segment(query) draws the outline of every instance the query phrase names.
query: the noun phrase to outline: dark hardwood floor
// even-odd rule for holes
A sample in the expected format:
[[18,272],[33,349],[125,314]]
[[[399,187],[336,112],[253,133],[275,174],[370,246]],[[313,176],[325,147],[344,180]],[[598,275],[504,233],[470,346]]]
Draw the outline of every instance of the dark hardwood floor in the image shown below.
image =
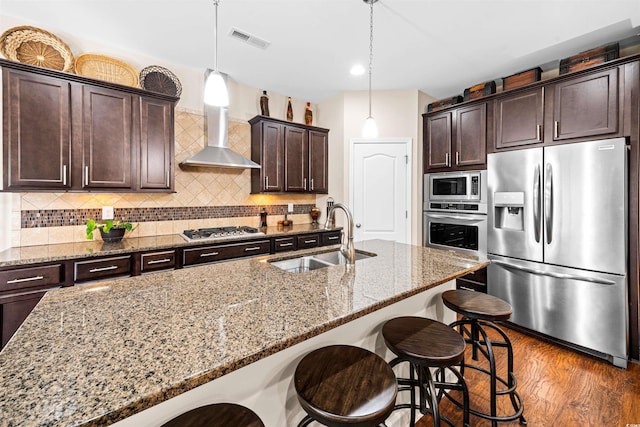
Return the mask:
[[[524,414],[529,427],[566,426],[594,427],[608,426],[640,427],[640,364],[630,363],[625,371],[604,361],[541,340],[504,327],[505,331],[511,340],[514,350],[514,369],[517,380],[517,389],[524,402]],[[472,370],[466,370],[465,375],[474,408],[488,408],[488,377]],[[457,426],[462,424],[461,410],[443,398],[441,412],[452,420]],[[507,415],[511,407],[508,397],[500,397],[498,401],[498,415]],[[498,363],[499,372],[506,372],[506,358],[501,348],[497,355]],[[490,426],[490,422],[472,415],[470,425],[479,427]],[[428,427],[433,426],[431,416],[424,416],[417,423],[417,427]],[[500,427],[519,426],[518,420],[499,423]],[[468,363],[478,363],[471,360],[468,345],[466,359]]]

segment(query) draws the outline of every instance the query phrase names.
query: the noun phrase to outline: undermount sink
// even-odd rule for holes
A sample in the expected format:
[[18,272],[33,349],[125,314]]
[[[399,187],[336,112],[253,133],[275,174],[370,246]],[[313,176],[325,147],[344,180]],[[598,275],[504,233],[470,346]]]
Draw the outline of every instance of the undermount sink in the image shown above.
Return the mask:
[[[270,264],[285,271],[295,273],[301,273],[336,265],[344,264],[348,263],[346,259],[339,251],[332,251],[312,255],[308,255],[294,258],[276,261],[269,261]],[[375,254],[356,251],[356,261],[376,256]]]

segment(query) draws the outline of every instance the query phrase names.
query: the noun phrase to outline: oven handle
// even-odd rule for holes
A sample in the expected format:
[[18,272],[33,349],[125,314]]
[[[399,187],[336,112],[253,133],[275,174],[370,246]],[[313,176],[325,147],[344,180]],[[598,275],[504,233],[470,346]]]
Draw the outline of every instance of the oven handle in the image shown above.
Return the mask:
[[466,215],[450,215],[442,214],[426,213],[427,217],[431,218],[442,219],[449,219],[468,222],[474,222],[486,220],[486,216],[484,215],[464,214]]

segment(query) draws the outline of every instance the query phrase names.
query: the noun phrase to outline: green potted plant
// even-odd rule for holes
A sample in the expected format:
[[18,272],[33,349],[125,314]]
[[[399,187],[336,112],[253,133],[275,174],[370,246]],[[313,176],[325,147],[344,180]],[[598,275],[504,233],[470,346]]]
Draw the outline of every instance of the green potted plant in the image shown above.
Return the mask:
[[98,223],[93,219],[89,219],[86,224],[86,238],[89,240],[93,240],[93,232],[97,229],[99,230],[103,241],[112,243],[113,242],[119,242],[127,231],[133,231],[138,225],[134,226],[131,222],[124,222],[117,220],[105,220],[104,223]]

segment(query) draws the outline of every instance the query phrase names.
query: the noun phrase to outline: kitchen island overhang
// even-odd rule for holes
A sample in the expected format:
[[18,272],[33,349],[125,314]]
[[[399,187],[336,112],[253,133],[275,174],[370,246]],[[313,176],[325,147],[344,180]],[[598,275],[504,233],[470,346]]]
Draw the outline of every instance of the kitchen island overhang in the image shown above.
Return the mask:
[[458,253],[377,240],[358,243],[357,248],[378,255],[357,262],[355,270],[348,272],[340,265],[298,274],[282,271],[265,261],[283,256],[274,256],[239,260],[64,289],[47,294],[0,355],[0,374],[3,384],[0,394],[0,409],[8,425],[107,425],[124,419],[298,344],[367,316],[487,265],[484,259]]

